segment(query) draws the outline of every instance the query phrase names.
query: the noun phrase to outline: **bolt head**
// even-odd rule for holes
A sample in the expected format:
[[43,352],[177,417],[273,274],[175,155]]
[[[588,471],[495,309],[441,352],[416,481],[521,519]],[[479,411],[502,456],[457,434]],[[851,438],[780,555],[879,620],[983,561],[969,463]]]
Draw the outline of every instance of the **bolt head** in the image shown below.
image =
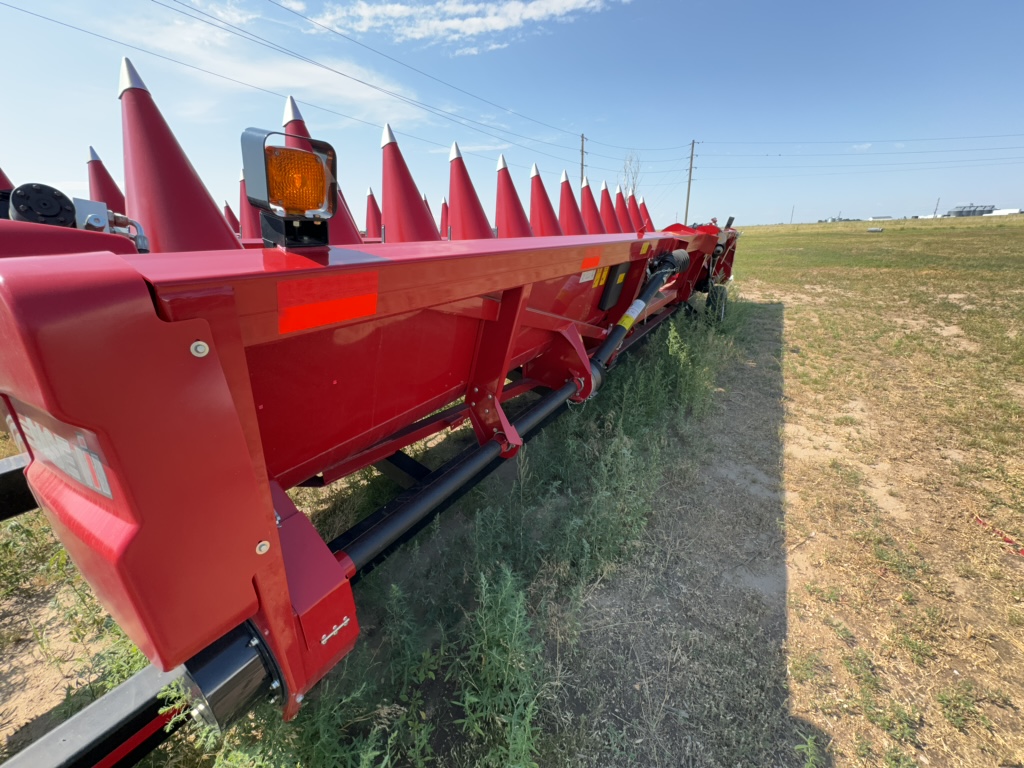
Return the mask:
[[198,358],[203,358],[209,354],[210,348],[206,342],[197,339],[190,347],[190,350],[192,355]]
[[257,554],[262,555],[266,554],[270,549],[270,545],[269,541],[264,540],[260,541],[256,547]]

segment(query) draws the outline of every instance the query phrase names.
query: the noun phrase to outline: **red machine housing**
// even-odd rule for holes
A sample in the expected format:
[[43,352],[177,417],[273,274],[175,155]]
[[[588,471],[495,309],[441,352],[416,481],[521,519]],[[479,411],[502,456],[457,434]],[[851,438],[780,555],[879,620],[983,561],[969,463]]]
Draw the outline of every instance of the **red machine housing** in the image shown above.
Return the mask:
[[[296,250],[269,249],[134,255],[105,252],[1,259],[0,264],[0,390],[32,454],[27,479],[72,557],[115,619],[154,663],[169,670],[244,620],[255,619],[272,647],[292,703],[353,647],[358,629],[345,558],[339,562],[282,491],[320,473],[329,482],[375,462],[434,431],[471,419],[482,442],[499,435],[513,448],[516,440],[501,409],[507,373],[522,366],[526,374],[516,391],[580,380],[580,398],[588,394],[589,354],[637,296],[651,258],[683,247],[691,253],[690,267],[667,285],[639,321],[689,297],[720,237],[732,248],[736,235],[706,226],[695,232],[388,244]],[[72,445],[81,444],[106,478],[109,495],[76,479],[38,447],[44,430]],[[67,239],[64,230],[0,221],[5,253],[46,252],[47,237]],[[598,308],[614,271],[622,292],[609,310]],[[465,403],[435,420],[425,417],[464,396]],[[81,232],[80,243],[95,239],[100,249],[110,236]]]

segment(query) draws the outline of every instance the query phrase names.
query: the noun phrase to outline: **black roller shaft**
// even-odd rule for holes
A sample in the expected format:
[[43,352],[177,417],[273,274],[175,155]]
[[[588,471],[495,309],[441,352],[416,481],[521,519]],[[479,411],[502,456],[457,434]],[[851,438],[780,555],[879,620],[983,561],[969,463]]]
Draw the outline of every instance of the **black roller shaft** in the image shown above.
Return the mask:
[[[329,544],[331,551],[345,553],[360,571],[373,562],[425,518],[485,470],[501,453],[501,446],[494,440],[483,445],[469,449],[423,485],[417,486],[387,505]],[[513,424],[520,435],[528,434],[579,391],[575,382],[568,382],[562,388],[547,395]]]

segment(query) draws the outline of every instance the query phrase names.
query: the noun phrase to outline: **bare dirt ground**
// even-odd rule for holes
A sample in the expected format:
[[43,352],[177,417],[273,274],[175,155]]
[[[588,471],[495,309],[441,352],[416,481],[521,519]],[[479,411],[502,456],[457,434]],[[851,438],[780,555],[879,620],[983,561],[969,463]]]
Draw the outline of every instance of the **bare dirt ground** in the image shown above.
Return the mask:
[[748,314],[737,356],[720,377],[713,414],[678,435],[678,455],[698,458],[680,463],[686,470],[670,480],[662,493],[663,505],[651,521],[638,558],[587,594],[580,622],[578,655],[570,661],[564,688],[590,729],[621,733],[620,742],[585,758],[587,764],[663,766],[803,765],[804,760],[794,747],[811,739],[823,752],[828,739],[814,724],[790,711],[786,651],[789,632],[786,598],[789,585],[784,517],[786,501],[783,479],[783,383],[780,352],[783,339],[783,305],[757,302],[744,308]]

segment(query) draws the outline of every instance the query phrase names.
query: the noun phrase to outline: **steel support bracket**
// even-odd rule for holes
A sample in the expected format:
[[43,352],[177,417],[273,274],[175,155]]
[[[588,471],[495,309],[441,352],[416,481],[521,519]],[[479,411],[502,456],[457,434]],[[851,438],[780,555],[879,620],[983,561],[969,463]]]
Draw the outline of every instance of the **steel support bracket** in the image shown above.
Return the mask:
[[530,292],[530,286],[521,286],[503,291],[497,318],[482,325],[465,397],[472,425],[480,443],[492,440],[498,441],[502,448],[501,455],[506,458],[515,455],[523,441],[500,405],[501,395],[512,362],[515,344],[518,337]]

